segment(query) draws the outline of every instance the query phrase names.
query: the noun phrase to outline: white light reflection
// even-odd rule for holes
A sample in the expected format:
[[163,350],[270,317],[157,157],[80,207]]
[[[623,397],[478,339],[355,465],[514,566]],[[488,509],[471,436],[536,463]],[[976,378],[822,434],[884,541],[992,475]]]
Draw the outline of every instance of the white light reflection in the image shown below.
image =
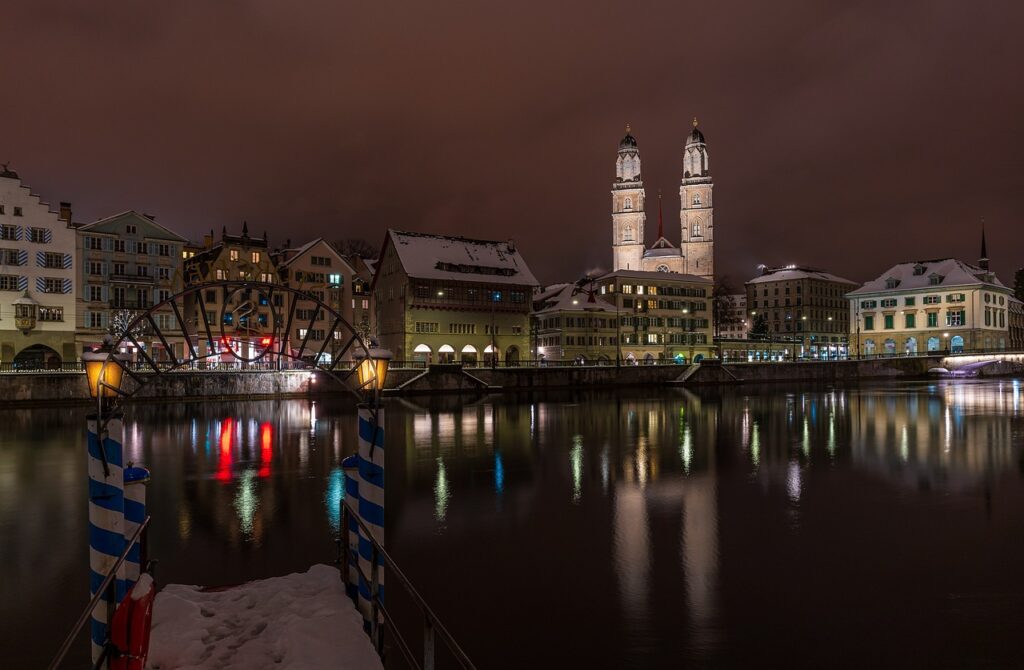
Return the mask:
[[259,505],[259,499],[255,491],[257,479],[257,473],[255,469],[250,468],[243,471],[240,476],[237,490],[233,504],[240,522],[240,528],[246,539],[252,539],[254,528],[255,513]]
[[948,453],[951,449],[952,443],[952,420],[951,411],[948,403],[944,412],[944,451]]
[[750,448],[752,463],[756,470],[759,466],[760,458],[760,446],[759,425],[755,419],[752,426]]
[[901,459],[905,464],[909,459],[909,438],[907,426],[903,425],[901,433],[900,454]]
[[437,461],[438,467],[434,489],[435,499],[435,516],[438,521],[444,521],[446,517],[450,496],[449,485],[445,466],[442,458],[438,456]]
[[607,443],[601,453],[600,464],[603,492],[607,496],[608,491],[610,472],[610,452],[609,447]]
[[312,401],[310,409],[310,436],[314,438],[316,431],[317,418],[316,405],[316,401]]
[[805,416],[803,423],[802,444],[802,451],[805,457],[809,459],[810,449],[809,422]]
[[802,486],[801,477],[801,469],[799,465],[796,461],[790,461],[787,471],[786,485],[787,489],[787,494],[791,502],[798,503],[800,499]]
[[572,437],[573,445],[570,454],[570,464],[573,483],[573,503],[577,504],[581,501],[582,489],[583,455],[582,435],[579,434]]

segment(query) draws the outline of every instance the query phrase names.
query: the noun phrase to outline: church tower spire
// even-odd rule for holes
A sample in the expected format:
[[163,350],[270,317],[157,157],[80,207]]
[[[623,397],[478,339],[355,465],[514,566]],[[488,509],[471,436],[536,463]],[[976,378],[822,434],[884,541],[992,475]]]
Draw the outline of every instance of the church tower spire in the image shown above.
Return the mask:
[[613,254],[613,270],[641,270],[644,248],[645,198],[641,175],[641,162],[637,141],[631,134],[630,125],[626,125],[626,134],[620,142],[616,163],[616,175],[612,190]]
[[698,128],[698,120],[694,118],[692,124],[693,128],[687,138],[683,153],[683,175],[680,188],[681,251],[685,259],[686,273],[714,280],[714,237],[712,192],[713,186],[709,164],[709,156],[704,136]]
[[984,218],[981,218],[981,251],[978,266],[984,270],[989,270],[989,259],[987,254]]

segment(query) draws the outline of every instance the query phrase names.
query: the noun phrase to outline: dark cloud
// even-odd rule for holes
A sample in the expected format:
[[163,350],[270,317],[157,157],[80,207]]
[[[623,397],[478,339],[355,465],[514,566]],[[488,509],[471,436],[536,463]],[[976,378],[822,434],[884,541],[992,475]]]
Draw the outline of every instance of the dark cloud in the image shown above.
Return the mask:
[[[1024,7],[1016,3],[898,2],[609,2],[605,1],[372,3],[242,1],[154,3],[37,0],[8,7],[0,31],[3,48],[0,159],[11,160],[27,182],[51,201],[70,198],[84,221],[131,207],[156,213],[161,221],[197,239],[204,230],[248,222],[277,242],[319,235],[380,239],[386,226],[517,240],[541,281],[567,279],[610,260],[609,192],[617,143],[628,120],[641,146],[647,192],[664,191],[668,237],[678,240],[677,210],[682,142],[693,116],[698,116],[709,143],[716,186],[716,257],[720,271],[738,280],[750,277],[758,263],[808,262],[859,280],[875,275],[891,263],[914,257],[977,256],[979,218],[986,217],[994,265],[1006,281],[1024,260],[1022,119],[1024,43],[1018,38]],[[656,213],[649,214],[648,238],[655,236]]]

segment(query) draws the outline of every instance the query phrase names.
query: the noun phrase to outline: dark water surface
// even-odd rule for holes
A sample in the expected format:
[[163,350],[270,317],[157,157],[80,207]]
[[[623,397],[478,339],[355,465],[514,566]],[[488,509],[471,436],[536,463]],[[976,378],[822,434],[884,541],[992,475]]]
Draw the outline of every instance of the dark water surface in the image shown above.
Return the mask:
[[[387,539],[390,551],[480,668],[561,667],[1023,667],[1024,651],[1024,401],[1018,380],[900,384],[854,388],[782,387],[488,397],[387,401]],[[342,482],[339,461],[357,448],[354,406],[340,399],[130,406],[125,417],[126,457],[150,467],[151,554],[159,559],[158,582],[225,584],[304,570],[314,562],[333,562]],[[0,410],[0,667],[43,667],[87,601],[88,573],[84,409]],[[420,625],[395,584],[388,596],[402,621]],[[84,663],[89,650],[84,636],[75,659]]]

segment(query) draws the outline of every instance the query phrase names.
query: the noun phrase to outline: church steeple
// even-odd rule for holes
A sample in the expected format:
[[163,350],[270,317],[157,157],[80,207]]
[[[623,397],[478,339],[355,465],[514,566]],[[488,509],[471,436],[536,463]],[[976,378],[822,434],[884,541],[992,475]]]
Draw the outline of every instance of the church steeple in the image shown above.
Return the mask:
[[680,249],[686,260],[686,273],[714,279],[714,258],[713,249],[714,235],[712,194],[713,186],[709,164],[709,155],[704,135],[698,128],[698,121],[694,117],[691,130],[684,145],[683,160],[683,173],[680,189],[681,208],[680,212],[681,234]]
[[644,225],[645,221],[644,204],[645,195],[641,178],[641,161],[637,141],[632,135],[630,127],[627,123],[625,135],[619,143],[616,162],[616,174],[612,190],[613,254],[614,270],[624,269],[641,270],[644,246]]
[[984,220],[982,217],[981,224],[981,251],[978,266],[984,270],[989,270],[989,259],[987,253]]

